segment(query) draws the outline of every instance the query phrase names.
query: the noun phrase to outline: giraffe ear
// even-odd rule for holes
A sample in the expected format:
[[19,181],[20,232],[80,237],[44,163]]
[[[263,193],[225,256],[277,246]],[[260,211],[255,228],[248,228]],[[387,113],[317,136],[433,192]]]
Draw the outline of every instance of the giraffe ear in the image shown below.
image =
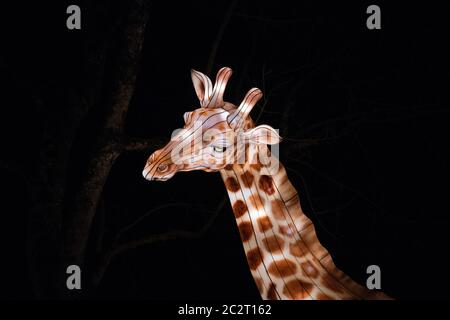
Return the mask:
[[195,91],[200,101],[202,107],[206,106],[208,104],[212,91],[213,88],[212,83],[208,76],[200,72],[193,69],[191,69],[191,76]]
[[266,125],[261,125],[251,129],[244,133],[245,137],[249,142],[259,144],[267,144],[271,145],[280,143],[282,139],[281,138],[276,130],[270,126]]

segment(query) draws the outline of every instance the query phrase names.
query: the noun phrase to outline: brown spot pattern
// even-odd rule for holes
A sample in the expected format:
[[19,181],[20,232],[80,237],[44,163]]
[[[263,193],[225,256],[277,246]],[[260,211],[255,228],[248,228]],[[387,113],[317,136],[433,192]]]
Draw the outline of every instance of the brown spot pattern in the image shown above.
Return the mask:
[[249,188],[253,183],[254,177],[252,173],[247,170],[241,175],[241,178],[245,187]]
[[240,188],[239,184],[234,177],[228,177],[225,184],[226,184],[228,190],[232,191],[233,192],[237,192]]
[[251,195],[248,200],[249,200],[252,205],[255,209],[260,210],[263,208],[263,202],[261,201],[265,201],[257,194],[253,195]]
[[252,226],[250,222],[243,222],[238,225],[238,228],[241,236],[241,240],[244,242],[248,241],[252,236],[253,234],[253,230]]
[[260,171],[262,166],[261,165],[260,163],[254,163],[256,164],[251,164],[250,166],[253,170]]
[[287,277],[296,273],[297,266],[294,262],[287,259],[282,259],[284,260],[280,260],[272,262],[269,266],[268,270],[273,276],[278,277]]
[[309,283],[302,282],[298,280],[292,280],[288,282],[287,282],[283,290],[283,293],[288,296],[292,296],[293,299],[298,300],[302,300],[309,297],[311,291],[313,287],[313,285]]
[[224,122],[219,123],[216,127],[218,130],[222,131],[226,130],[226,126],[225,126]]
[[329,274],[326,274],[323,278],[323,283],[326,287],[335,292],[343,292],[343,290],[338,281]]
[[283,202],[279,199],[274,199],[276,200],[272,200],[271,203],[272,212],[275,218],[281,220],[285,220],[284,212],[285,206]]
[[255,249],[252,249],[247,252],[247,258],[249,266],[251,270],[256,270],[258,267],[262,262],[262,252],[257,248],[253,248]]
[[267,238],[266,239],[265,244],[264,242],[266,249],[270,252],[275,253],[281,251],[284,246],[284,240],[281,238],[274,235]]
[[318,300],[334,300],[334,299],[327,295],[323,293],[319,293],[316,298]]
[[232,169],[233,171],[233,165],[231,164],[229,164],[225,166],[225,170],[231,171]]
[[261,278],[255,278],[255,282],[258,289],[261,295],[265,294],[264,293],[264,287],[263,282]]
[[279,231],[280,233],[289,237],[294,237],[295,227],[290,224],[287,225],[280,225],[279,227]]
[[275,284],[271,283],[271,284],[268,290],[267,297],[268,300],[278,300],[278,297],[276,292],[276,288]]
[[257,222],[260,232],[264,232],[272,228],[273,226],[270,220],[267,216],[263,216],[259,218],[258,217]]
[[289,245],[290,251],[291,254],[297,257],[301,257],[305,255],[307,253],[307,249],[305,245],[302,241],[299,240],[294,243],[292,243]]
[[312,263],[308,261],[303,263],[302,262],[301,267],[302,269],[305,274],[312,278],[316,278],[319,274],[318,270],[311,264]]
[[275,190],[272,177],[267,175],[261,175],[261,176],[258,183],[260,189],[267,193],[269,195],[270,195],[274,194]]
[[236,218],[239,218],[245,214],[248,210],[247,205],[242,200],[238,200],[233,204],[232,208]]

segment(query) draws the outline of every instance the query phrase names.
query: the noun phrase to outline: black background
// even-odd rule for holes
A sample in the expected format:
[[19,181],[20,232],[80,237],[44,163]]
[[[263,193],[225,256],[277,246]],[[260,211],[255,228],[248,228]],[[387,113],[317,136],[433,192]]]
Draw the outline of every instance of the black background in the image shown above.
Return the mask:
[[[286,2],[238,1],[221,39],[211,76],[223,65],[235,70],[224,97],[238,104],[248,89],[256,85],[264,91],[264,100],[252,110],[252,118],[280,129],[285,139],[280,147],[282,160],[292,182],[300,194],[303,209],[315,223],[321,242],[328,248],[339,267],[361,283],[365,283],[367,266],[373,264],[381,266],[383,291],[398,299],[449,299],[446,260],[449,228],[450,154],[448,42],[448,5],[400,3],[381,3],[382,30],[366,29],[366,8],[373,2],[333,3],[310,1]],[[0,238],[1,254],[1,298],[35,299],[27,270],[26,248],[27,222],[32,201],[27,183],[28,176],[35,170],[40,138],[45,122],[65,121],[61,114],[70,99],[68,88],[80,86],[87,80],[81,67],[90,51],[85,41],[92,27],[107,29],[116,22],[126,4],[97,1],[91,12],[85,12],[81,1],[82,30],[66,30],[66,2],[55,4],[2,4],[0,68],[2,119],[1,131],[3,200]],[[91,298],[206,299],[251,299],[259,297],[248,267],[228,201],[201,238],[165,241],[128,251],[114,258],[98,288],[89,292]],[[198,108],[198,103],[190,81],[190,68],[205,71],[217,33],[230,4],[197,1],[190,3],[150,3],[143,55],[126,123],[126,132],[131,136],[169,138],[172,130],[182,126],[182,113]],[[151,211],[126,237],[130,239],[175,229],[198,230],[206,223],[226,194],[219,174],[199,172],[179,173],[168,182],[147,182],[141,176],[144,163],[152,151],[123,153],[113,167],[102,194],[102,209],[105,213],[107,243],[125,226]],[[89,147],[89,128],[95,131],[95,111],[72,151],[72,163],[83,159],[83,151]],[[34,96],[41,96],[44,102],[44,112],[34,106]],[[95,259],[89,254],[87,264]]]

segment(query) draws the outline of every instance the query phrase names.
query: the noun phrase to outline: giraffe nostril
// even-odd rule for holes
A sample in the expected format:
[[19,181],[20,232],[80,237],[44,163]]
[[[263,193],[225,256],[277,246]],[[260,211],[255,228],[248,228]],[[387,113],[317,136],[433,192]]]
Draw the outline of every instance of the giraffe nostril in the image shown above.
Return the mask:
[[168,165],[166,164],[162,164],[158,166],[158,171],[162,173],[168,170]]

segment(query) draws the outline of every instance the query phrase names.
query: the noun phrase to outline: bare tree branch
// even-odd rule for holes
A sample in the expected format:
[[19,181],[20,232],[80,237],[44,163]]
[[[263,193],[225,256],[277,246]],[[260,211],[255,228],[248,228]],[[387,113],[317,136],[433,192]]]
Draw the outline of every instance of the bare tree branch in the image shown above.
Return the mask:
[[[212,225],[227,202],[227,196],[225,196],[213,212],[205,224],[197,231],[185,230],[174,230],[162,233],[145,236],[139,239],[131,240],[124,243],[113,243],[111,249],[107,251],[100,257],[96,271],[93,276],[93,280],[94,284],[98,285],[111,261],[118,255],[132,249],[142,246],[157,243],[163,241],[199,238],[205,234]],[[121,234],[132,228],[144,219],[143,218],[156,211],[169,205],[164,205],[150,211],[130,225],[124,228],[115,239],[119,239]]]
[[147,151],[157,149],[163,146],[164,143],[166,139],[165,139],[161,137],[143,138],[139,138],[127,137],[123,139],[122,146],[125,151]]
[[189,203],[169,203],[167,204],[163,204],[154,208],[151,209],[128,225],[124,227],[117,233],[115,242],[112,243],[117,244],[121,237],[123,235],[153,214],[164,209],[174,207],[199,207],[203,209],[204,209],[204,206],[201,206]]

